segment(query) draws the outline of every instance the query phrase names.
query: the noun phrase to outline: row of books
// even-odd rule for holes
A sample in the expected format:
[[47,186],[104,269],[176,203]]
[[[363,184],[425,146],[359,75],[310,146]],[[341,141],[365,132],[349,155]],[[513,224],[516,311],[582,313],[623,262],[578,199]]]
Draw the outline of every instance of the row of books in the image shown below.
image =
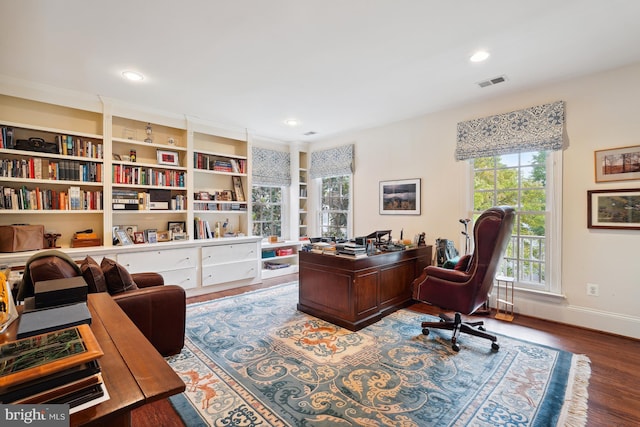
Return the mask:
[[[178,194],[172,197],[169,190],[152,190],[149,192],[138,192],[134,190],[113,190],[112,195],[112,208],[115,210],[186,210],[186,206],[187,200],[185,195]],[[160,197],[156,194],[160,192]]]
[[0,199],[0,209],[27,210],[102,210],[102,191],[87,191],[75,186],[69,187],[67,191],[60,191],[48,189],[41,189],[38,187],[30,189],[25,186],[18,188],[0,186],[0,193],[2,196]]
[[186,179],[186,172],[173,170],[157,169],[147,167],[122,165],[112,165],[112,182],[118,184],[150,185],[161,186],[185,187]]
[[[55,135],[54,138],[57,150],[56,154],[60,154],[64,155],[99,159],[103,159],[103,143],[88,139],[83,139],[79,137],[74,137],[70,135]],[[17,140],[16,135],[16,131],[12,127],[2,126],[0,134],[0,148],[15,149]],[[28,132],[28,130],[20,130],[17,131]],[[29,137],[24,138],[29,139]]]
[[214,238],[214,234],[208,221],[198,218],[194,218],[194,239],[203,239]]
[[86,182],[102,182],[103,168],[101,163],[89,162],[83,162],[75,160],[64,160],[54,161],[37,157],[33,157],[28,159],[0,159],[0,176],[28,179],[37,179],[64,180]]
[[247,211],[247,203],[221,203],[209,202],[195,201],[194,204],[194,210],[203,211]]
[[246,159],[240,159],[228,158],[219,156],[200,153],[194,153],[194,164],[197,169],[234,173],[246,173]]

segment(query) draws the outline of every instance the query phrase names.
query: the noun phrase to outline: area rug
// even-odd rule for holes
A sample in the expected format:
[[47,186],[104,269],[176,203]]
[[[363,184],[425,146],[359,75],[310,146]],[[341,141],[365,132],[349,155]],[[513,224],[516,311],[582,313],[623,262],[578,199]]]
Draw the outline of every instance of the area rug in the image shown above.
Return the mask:
[[352,332],[297,311],[297,282],[277,287],[187,306],[186,346],[179,355],[168,358],[168,362],[186,383],[186,391],[170,399],[187,426],[417,426],[583,426],[586,422],[588,381],[590,374],[589,358],[505,336],[499,336],[500,350],[492,353],[489,341],[466,336],[459,340],[462,350],[456,354],[450,347],[448,331],[432,331],[427,337],[421,334],[420,322],[433,318],[405,308],[358,332]]

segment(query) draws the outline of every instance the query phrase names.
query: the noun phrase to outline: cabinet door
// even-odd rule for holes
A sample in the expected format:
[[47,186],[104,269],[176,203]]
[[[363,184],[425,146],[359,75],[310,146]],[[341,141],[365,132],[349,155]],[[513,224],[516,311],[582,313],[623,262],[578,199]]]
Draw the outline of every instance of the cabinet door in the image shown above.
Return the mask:
[[257,244],[253,243],[240,243],[236,244],[231,244],[202,247],[202,266],[227,263],[248,260],[254,260],[258,258],[258,251]]
[[228,282],[247,279],[252,279],[256,277],[258,273],[258,263],[254,260],[244,261],[224,264],[203,266],[202,275],[202,286],[208,286]]
[[170,249],[118,254],[117,259],[130,273],[149,272],[162,272],[187,268],[191,268],[195,269],[197,265],[197,248],[186,248],[184,249]]

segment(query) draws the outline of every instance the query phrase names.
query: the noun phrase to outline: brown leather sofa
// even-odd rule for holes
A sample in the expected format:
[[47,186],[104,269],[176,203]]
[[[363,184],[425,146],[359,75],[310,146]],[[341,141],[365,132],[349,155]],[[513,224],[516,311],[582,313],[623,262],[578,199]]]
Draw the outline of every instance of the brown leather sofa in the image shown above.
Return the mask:
[[72,277],[82,275],[87,283],[89,293],[100,292],[109,292],[115,301],[145,336],[163,356],[173,355],[180,352],[184,344],[186,304],[186,297],[184,289],[176,285],[164,285],[164,279],[160,274],[151,272],[147,273],[129,274],[122,266],[105,257],[99,266],[89,255],[79,265],[63,252],[55,250],[41,251],[28,260],[18,294],[18,301],[33,295],[34,283],[41,281]]

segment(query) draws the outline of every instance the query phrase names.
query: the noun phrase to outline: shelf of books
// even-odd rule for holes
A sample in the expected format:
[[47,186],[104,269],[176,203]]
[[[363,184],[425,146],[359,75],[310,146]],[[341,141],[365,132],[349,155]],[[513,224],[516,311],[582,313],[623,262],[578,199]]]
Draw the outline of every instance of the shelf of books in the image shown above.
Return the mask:
[[247,141],[197,132],[194,132],[193,170],[194,188],[194,196],[192,207],[194,214],[194,239],[204,239],[229,236],[247,233],[248,225],[248,203],[246,191],[248,168],[247,149]]
[[306,152],[301,151],[299,154],[299,223],[299,238],[304,239],[308,237],[307,224],[307,214],[308,174],[307,165],[308,165]]
[[[46,231],[67,236],[67,241],[61,243],[68,247],[70,238],[76,230],[92,228],[102,236],[103,222],[104,158],[103,123],[102,114],[7,96],[0,94],[0,109],[2,113],[0,120],[0,225],[5,225],[25,222],[43,224]],[[60,213],[66,215],[50,215]]]
[[301,242],[285,241],[262,244],[262,278],[264,279],[298,272],[298,252],[301,246]]

